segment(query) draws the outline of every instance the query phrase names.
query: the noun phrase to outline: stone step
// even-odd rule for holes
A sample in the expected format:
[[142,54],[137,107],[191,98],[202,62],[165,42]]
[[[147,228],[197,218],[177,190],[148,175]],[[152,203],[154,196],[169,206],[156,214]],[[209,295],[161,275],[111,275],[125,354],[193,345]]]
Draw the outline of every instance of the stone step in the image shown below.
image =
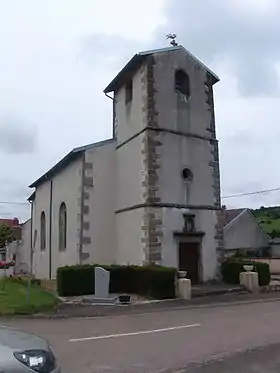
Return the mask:
[[267,286],[263,286],[260,288],[260,292],[265,293],[272,292],[276,292],[280,291],[280,284],[271,284]]

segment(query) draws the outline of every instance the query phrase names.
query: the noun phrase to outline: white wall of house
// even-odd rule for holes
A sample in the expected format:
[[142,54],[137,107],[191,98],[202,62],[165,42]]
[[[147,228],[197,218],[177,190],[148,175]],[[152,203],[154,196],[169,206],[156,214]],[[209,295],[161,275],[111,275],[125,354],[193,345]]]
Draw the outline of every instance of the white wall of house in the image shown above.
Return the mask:
[[[52,278],[56,278],[56,271],[59,266],[75,264],[78,262],[78,251],[80,220],[80,212],[79,203],[81,183],[81,158],[71,163],[52,178],[53,187],[52,196],[52,228],[51,251],[51,274]],[[33,238],[37,229],[37,236],[34,248],[34,273],[37,278],[49,278],[50,250],[50,197],[51,183],[48,180],[37,187],[33,210],[34,214],[33,229]],[[67,211],[67,248],[63,251],[59,251],[59,209],[62,202],[66,203]],[[40,217],[43,210],[46,215],[46,249],[42,251],[40,245]]]
[[278,238],[277,240],[277,238],[271,241],[274,241],[271,244],[271,254],[273,258],[280,258],[280,239]]
[[15,269],[14,269],[16,274],[25,273],[31,273],[31,222],[31,218],[24,223],[22,225],[22,238],[20,242],[18,243],[16,251],[16,258]]
[[230,222],[224,229],[224,246],[225,250],[242,249],[254,249],[263,248],[269,246],[269,241],[267,236],[260,228],[248,210],[244,210],[241,214]]
[[92,164],[92,170],[88,170],[88,176],[92,174],[93,180],[93,187],[86,189],[90,197],[88,201],[89,209],[89,213],[83,216],[84,221],[89,223],[89,230],[84,230],[84,236],[89,236],[91,243],[83,245],[83,252],[88,253],[90,257],[85,261],[89,263],[109,264],[113,263],[116,258],[117,245],[115,221],[116,187],[116,143],[112,141],[104,145],[87,150],[85,159],[86,163]]

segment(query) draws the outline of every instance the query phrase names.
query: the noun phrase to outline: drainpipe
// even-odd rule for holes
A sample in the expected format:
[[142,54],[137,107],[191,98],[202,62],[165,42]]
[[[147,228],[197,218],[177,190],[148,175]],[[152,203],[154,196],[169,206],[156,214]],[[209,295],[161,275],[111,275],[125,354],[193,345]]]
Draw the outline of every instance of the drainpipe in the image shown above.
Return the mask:
[[115,129],[115,120],[116,112],[115,105],[116,107],[115,103],[116,99],[115,101],[115,97],[112,97],[106,93],[105,92],[106,97],[110,98],[113,102],[113,129],[112,131],[113,139],[115,139],[115,134],[116,136]]
[[32,276],[33,272],[33,214],[34,208],[33,201],[29,201],[29,202],[31,205],[31,214],[30,231],[30,273]]
[[50,196],[49,215],[49,278],[51,281],[52,277],[52,213],[53,187],[53,181],[51,180],[49,180],[50,184]]

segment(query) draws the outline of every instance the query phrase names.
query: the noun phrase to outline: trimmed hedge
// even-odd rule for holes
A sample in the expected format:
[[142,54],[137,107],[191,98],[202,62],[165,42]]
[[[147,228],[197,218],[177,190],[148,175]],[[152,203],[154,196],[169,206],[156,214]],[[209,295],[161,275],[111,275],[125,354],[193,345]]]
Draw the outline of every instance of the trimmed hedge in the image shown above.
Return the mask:
[[269,285],[270,281],[270,271],[268,263],[263,263],[259,262],[229,259],[222,264],[221,269],[222,277],[224,282],[230,284],[239,284],[239,276],[241,272],[245,272],[244,271],[243,265],[254,265],[254,271],[258,272],[259,282],[259,286],[264,286]]
[[[127,266],[111,265],[113,266],[100,265],[103,268],[110,271],[110,284],[109,289],[110,293],[122,293],[135,294],[158,299],[167,299],[175,297],[175,278],[177,271],[175,268],[170,268],[158,266]],[[57,273],[57,288],[59,296],[73,296],[94,294],[94,273],[95,269],[98,265],[76,265],[74,266],[66,266],[58,268]]]

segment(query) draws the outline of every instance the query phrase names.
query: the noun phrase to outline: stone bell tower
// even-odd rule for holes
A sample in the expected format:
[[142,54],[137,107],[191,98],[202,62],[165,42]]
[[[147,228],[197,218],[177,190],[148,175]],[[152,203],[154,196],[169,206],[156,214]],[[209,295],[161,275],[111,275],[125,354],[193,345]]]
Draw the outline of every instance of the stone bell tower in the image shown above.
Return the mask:
[[217,76],[183,47],[176,46],[139,53],[133,57],[104,91],[107,95],[113,91],[114,133],[116,140],[116,179],[115,183],[116,205],[117,262],[124,264],[139,264],[154,263],[186,270],[194,284],[216,277],[219,250],[222,249],[222,232],[219,228],[219,218],[221,209],[218,143],[216,138],[213,93],[213,85],[220,80]]

